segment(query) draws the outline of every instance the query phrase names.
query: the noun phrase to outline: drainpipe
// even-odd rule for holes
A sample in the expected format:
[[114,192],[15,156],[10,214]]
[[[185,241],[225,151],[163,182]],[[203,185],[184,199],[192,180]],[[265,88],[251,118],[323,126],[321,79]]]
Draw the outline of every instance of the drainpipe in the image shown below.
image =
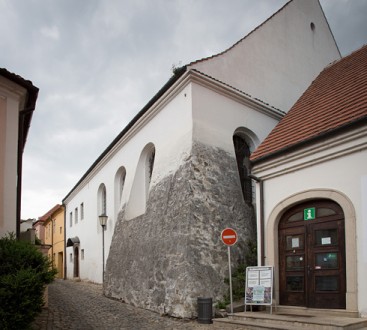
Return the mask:
[[66,280],[67,278],[67,263],[66,246],[66,207],[65,203],[62,204],[64,215],[64,226],[63,230],[64,230],[63,236],[64,234],[64,248],[63,265],[63,270],[64,274],[63,275],[63,279]]
[[265,264],[265,257],[264,253],[265,247],[265,241],[264,236],[265,238],[264,227],[264,193],[263,184],[264,186],[263,180],[262,180],[254,175],[250,174],[248,176],[252,179],[256,181],[259,185],[260,203],[259,207],[260,211],[259,217],[260,227],[260,266],[264,266]]
[[55,264],[54,253],[54,221],[51,215],[50,220],[51,218],[51,243],[52,247],[51,250],[52,256],[51,254],[52,260],[52,264],[53,268]]

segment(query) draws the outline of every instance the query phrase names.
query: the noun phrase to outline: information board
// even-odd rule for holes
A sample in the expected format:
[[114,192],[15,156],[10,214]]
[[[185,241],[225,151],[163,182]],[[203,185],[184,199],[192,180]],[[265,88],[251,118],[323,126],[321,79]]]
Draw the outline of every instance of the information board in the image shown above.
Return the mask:
[[273,266],[256,266],[252,267],[246,267],[246,284],[245,301],[245,305],[272,305],[273,287]]

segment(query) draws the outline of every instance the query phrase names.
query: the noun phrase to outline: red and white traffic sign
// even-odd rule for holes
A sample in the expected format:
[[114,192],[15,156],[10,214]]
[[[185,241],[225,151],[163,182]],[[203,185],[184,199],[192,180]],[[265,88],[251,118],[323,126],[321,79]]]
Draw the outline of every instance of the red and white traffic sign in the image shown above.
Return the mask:
[[221,234],[221,238],[224,244],[230,246],[234,245],[237,241],[237,235],[236,231],[231,228],[227,228],[223,230]]

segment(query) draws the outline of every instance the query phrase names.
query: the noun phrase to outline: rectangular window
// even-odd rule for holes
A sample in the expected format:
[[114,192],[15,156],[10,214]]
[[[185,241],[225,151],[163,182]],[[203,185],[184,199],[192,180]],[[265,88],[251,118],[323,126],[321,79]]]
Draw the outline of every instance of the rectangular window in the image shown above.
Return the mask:
[[80,217],[82,221],[84,218],[84,203],[81,203],[80,206]]
[[60,233],[61,235],[62,233],[62,227],[61,225],[59,229]]
[[84,260],[84,249],[81,249],[81,259]]
[[73,261],[72,254],[71,252],[70,254],[70,262],[72,262]]
[[69,216],[70,222],[70,227],[72,227],[73,223],[73,216],[71,211]]
[[79,223],[78,222],[78,208],[75,208],[75,224]]

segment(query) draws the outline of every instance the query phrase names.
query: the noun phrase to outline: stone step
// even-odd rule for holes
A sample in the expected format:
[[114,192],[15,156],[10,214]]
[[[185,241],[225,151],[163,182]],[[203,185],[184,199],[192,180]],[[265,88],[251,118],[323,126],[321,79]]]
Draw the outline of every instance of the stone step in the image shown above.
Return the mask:
[[330,315],[311,315],[288,313],[290,314],[271,314],[260,312],[243,312],[231,314],[227,318],[223,319],[214,319],[215,324],[235,324],[238,326],[242,326],[246,329],[282,329],[286,330],[297,329],[328,330],[348,330],[367,329],[367,319],[336,316]]

